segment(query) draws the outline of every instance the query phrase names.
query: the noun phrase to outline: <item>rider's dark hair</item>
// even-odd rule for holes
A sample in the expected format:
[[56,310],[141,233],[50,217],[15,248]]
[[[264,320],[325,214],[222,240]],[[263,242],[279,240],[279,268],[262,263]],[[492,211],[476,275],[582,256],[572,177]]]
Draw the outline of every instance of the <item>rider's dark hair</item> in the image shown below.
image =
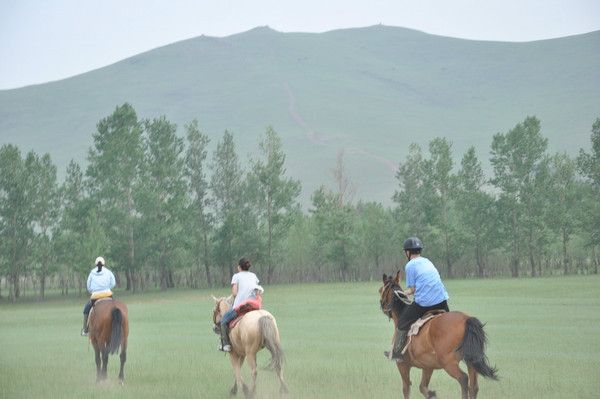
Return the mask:
[[102,269],[103,265],[101,261],[98,261],[96,265],[97,267],[97,272],[100,272]]
[[250,260],[245,257],[242,257],[239,261],[239,265],[242,270],[247,271],[251,266]]

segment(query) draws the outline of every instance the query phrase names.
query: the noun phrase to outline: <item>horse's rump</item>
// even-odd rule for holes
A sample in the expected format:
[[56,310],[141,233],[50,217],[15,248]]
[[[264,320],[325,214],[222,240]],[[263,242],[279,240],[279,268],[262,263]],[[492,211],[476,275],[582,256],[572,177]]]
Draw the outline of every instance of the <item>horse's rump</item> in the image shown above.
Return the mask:
[[126,343],[128,332],[128,311],[127,306],[122,302],[114,299],[110,300],[97,301],[94,305],[94,309],[90,314],[89,318],[90,332],[89,337],[94,345],[106,345],[111,354],[116,352],[120,346]]

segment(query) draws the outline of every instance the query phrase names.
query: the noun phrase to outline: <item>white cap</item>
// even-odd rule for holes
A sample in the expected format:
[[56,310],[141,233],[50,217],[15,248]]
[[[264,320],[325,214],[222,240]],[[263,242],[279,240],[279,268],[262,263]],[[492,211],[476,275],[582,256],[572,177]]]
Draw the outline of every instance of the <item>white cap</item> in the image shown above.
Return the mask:
[[105,262],[104,258],[100,256],[101,257],[97,257],[94,264],[96,266],[99,264],[97,263],[101,263],[102,266],[105,266]]

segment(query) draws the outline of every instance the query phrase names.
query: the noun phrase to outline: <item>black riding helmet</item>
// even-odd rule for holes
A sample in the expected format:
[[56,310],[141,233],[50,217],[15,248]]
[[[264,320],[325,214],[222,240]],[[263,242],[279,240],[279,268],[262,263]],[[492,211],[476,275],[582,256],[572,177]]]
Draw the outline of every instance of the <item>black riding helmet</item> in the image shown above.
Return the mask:
[[409,237],[404,241],[403,246],[404,250],[410,250],[408,251],[415,250],[422,250],[423,248],[423,244],[421,240],[417,237]]

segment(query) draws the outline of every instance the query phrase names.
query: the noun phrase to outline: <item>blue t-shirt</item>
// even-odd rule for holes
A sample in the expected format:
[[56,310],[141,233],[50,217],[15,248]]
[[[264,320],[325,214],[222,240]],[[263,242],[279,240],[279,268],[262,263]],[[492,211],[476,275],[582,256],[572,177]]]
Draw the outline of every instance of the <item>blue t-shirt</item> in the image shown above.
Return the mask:
[[449,299],[447,292],[441,280],[439,273],[431,261],[424,257],[418,257],[409,261],[405,266],[406,280],[407,287],[415,287],[414,299],[417,304],[424,307],[435,305],[445,300]]

